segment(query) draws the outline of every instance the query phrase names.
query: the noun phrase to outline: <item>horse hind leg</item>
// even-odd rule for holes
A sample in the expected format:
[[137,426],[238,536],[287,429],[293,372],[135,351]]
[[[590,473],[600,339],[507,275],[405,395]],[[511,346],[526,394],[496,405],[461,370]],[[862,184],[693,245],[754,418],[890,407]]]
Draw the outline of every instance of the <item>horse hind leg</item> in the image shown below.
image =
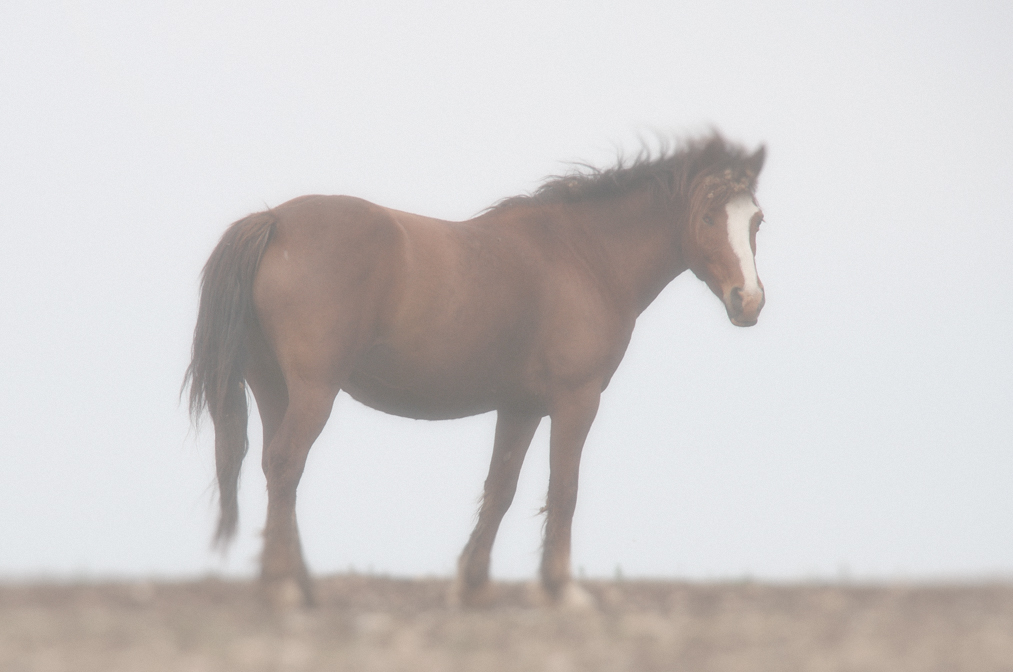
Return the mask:
[[520,469],[533,436],[541,420],[540,415],[520,414],[502,410],[498,413],[494,448],[477,523],[459,559],[458,574],[451,596],[451,601],[469,607],[486,606],[493,600],[489,584],[489,571],[491,551],[499,526],[514,497]]
[[313,590],[303,556],[296,518],[296,490],[303,471],[309,450],[329,418],[338,386],[290,387],[287,407],[270,443],[263,450],[263,468],[267,480],[268,508],[264,532],[264,547],[261,562],[261,580],[268,599],[275,608],[286,609],[299,605],[312,606],[314,602]]
[[247,365],[246,380],[250,387],[256,401],[262,424],[263,434],[262,449],[267,450],[277,432],[288,406],[288,389],[281,369],[259,329],[250,335],[249,346],[249,361]]

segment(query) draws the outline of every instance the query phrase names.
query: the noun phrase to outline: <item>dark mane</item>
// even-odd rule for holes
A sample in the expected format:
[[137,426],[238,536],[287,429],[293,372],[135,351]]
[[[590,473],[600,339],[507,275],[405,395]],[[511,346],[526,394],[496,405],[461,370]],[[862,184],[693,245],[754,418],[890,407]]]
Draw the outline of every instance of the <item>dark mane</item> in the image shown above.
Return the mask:
[[744,190],[755,191],[758,169],[753,169],[753,157],[744,148],[727,142],[717,131],[706,136],[681,142],[674,145],[662,140],[657,151],[645,144],[631,162],[621,155],[612,167],[602,169],[583,163],[574,164],[574,170],[562,175],[549,176],[534,193],[505,198],[492,206],[487,211],[497,211],[524,205],[566,204],[613,198],[646,187],[652,188],[655,197],[670,202],[675,198],[688,196],[694,184],[707,182],[724,195]]

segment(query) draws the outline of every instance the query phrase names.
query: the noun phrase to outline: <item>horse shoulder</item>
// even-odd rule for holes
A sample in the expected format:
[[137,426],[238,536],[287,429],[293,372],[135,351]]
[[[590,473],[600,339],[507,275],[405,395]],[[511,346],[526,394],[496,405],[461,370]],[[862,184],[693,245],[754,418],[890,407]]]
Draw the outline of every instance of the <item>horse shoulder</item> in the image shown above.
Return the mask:
[[532,275],[537,278],[537,333],[526,369],[526,375],[533,389],[541,390],[540,396],[552,397],[563,390],[598,384],[604,389],[625,354],[637,316],[595,277],[588,274],[586,267],[568,255],[546,250]]

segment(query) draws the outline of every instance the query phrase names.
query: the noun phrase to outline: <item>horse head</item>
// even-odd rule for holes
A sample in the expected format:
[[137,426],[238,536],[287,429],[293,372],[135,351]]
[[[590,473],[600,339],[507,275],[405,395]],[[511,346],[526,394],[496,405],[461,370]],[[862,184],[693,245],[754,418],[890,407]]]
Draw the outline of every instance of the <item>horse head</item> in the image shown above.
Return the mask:
[[721,138],[715,138],[705,150],[700,160],[702,165],[693,182],[690,195],[690,208],[683,234],[683,253],[690,270],[707,285],[724,304],[729,318],[734,325],[745,327],[754,325],[765,302],[764,287],[758,276],[755,263],[756,237],[763,215],[754,195],[756,180],[765,160],[765,150],[762,146],[750,157],[731,154]]

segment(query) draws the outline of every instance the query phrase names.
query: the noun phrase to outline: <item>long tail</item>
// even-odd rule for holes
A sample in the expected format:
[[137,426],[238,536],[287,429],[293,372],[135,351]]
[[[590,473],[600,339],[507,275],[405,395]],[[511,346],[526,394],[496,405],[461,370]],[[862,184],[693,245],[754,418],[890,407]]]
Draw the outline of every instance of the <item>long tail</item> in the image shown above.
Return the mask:
[[252,287],[262,255],[272,236],[277,221],[271,211],[251,215],[232,224],[213,251],[202,272],[200,303],[192,348],[192,358],[183,380],[183,390],[189,384],[189,409],[192,421],[197,424],[204,410],[208,410],[214,424],[216,467],[220,504],[220,515],[213,544],[224,549],[235,535],[238,519],[238,483],[242,462],[248,448],[247,426],[248,414],[245,379],[247,327],[253,317]]

